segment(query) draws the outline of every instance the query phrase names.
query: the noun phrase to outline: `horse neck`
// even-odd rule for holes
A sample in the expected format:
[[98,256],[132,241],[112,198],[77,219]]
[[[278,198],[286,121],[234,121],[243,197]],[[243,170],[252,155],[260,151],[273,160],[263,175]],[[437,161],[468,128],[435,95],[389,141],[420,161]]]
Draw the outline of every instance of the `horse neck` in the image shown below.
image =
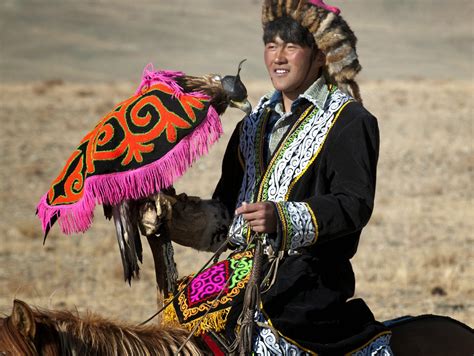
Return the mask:
[[[169,354],[175,353],[187,337],[187,331],[177,328],[167,328],[155,326],[140,326],[111,321],[90,313],[83,318],[68,312],[50,312],[46,319],[44,313],[40,319],[43,323],[48,324],[57,332],[57,343],[60,355],[87,355],[91,354],[110,355],[118,355]],[[183,350],[185,354],[197,355],[202,354],[194,342],[190,341]]]

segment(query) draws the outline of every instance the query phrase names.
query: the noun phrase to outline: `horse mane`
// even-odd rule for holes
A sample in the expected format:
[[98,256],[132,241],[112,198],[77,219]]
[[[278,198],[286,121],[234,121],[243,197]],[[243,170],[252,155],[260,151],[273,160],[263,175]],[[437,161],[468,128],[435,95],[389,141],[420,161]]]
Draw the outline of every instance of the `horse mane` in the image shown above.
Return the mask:
[[[147,355],[154,354],[167,355],[174,354],[185,341],[188,335],[188,331],[177,326],[138,325],[105,318],[94,313],[88,312],[81,316],[77,313],[73,313],[69,311],[32,308],[36,323],[56,331],[59,339],[61,354],[87,355],[91,354],[110,355]],[[198,355],[203,354],[194,341],[189,340],[180,354]]]

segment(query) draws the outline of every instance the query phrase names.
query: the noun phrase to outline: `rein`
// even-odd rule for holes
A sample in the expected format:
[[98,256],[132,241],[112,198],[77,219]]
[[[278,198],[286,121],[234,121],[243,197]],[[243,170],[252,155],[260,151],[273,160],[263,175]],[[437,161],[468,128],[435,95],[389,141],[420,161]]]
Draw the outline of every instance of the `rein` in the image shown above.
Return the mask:
[[[238,324],[241,328],[240,337],[236,338],[229,348],[226,348],[228,352],[232,352],[239,348],[241,353],[247,352],[251,349],[251,345],[254,328],[254,323],[253,316],[255,313],[256,307],[260,300],[260,290],[261,266],[263,251],[262,242],[258,234],[252,234],[246,246],[242,251],[248,251],[256,239],[254,259],[251,273],[244,297],[244,304],[241,316],[239,317]],[[141,326],[149,322],[161,313],[181,295],[189,285],[212,261],[216,262],[221,253],[223,252],[234,233],[231,232],[217,250],[205,263],[185,285],[178,293],[161,308],[149,318],[139,324]],[[200,319],[200,321],[195,325],[174,355],[177,356],[189,341],[206,316],[211,312],[212,308],[209,308],[206,312]],[[222,296],[224,290],[223,288],[212,301],[213,308],[218,299]],[[230,282],[235,272],[234,270],[226,280],[226,284]]]
[[[213,308],[209,308],[206,312],[200,319],[200,320],[193,328],[186,339],[174,355],[174,356],[178,356],[180,351],[183,349],[186,344],[191,338],[197,329],[200,325],[200,324],[209,313],[212,309]],[[214,299],[213,298],[212,304],[214,308],[215,303],[222,295],[224,291],[224,287],[222,289]],[[251,239],[244,250],[242,251],[248,251],[253,242],[256,238],[256,234],[251,237]],[[233,270],[226,281],[226,285],[231,280],[235,272],[235,270]],[[231,345],[231,349],[227,351],[234,351],[237,345]],[[251,277],[250,276],[249,283],[251,282]],[[226,241],[228,240],[227,238]],[[253,267],[252,270],[253,272]]]
[[[230,232],[227,237],[223,242],[218,248],[217,250],[205,263],[185,285],[183,289],[178,293],[160,309],[155,313],[147,319],[139,324],[140,326],[144,325],[149,322],[165,310],[172,302],[176,300],[196,277],[212,262],[217,262],[219,257],[226,248],[227,244],[229,243],[235,232]],[[247,246],[244,250],[246,252],[253,241],[253,239]],[[225,282],[228,283],[230,279]]]
[[186,284],[184,288],[178,293],[160,309],[155,313],[147,319],[139,324],[140,326],[144,325],[149,322],[161,313],[174,301],[180,296],[188,285],[207,267],[211,262],[216,260],[224,250],[224,248],[227,244],[230,238],[229,236],[219,247],[217,250],[211,257]]
[[251,273],[245,292],[242,311],[237,324],[240,325],[240,330],[239,337],[236,338],[240,354],[244,355],[251,353],[253,334],[255,330],[255,323],[254,318],[257,305],[259,305],[261,300],[260,290],[260,286],[262,263],[263,248],[261,239],[257,238],[252,269]]

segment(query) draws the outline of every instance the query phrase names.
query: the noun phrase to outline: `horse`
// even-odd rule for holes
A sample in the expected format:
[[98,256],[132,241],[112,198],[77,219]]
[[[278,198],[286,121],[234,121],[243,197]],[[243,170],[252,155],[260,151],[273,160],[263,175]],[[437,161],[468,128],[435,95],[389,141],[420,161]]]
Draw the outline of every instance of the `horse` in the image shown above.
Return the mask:
[[[21,355],[25,356],[42,355],[49,356],[72,355],[125,355],[174,355],[185,342],[189,331],[179,327],[169,327],[153,325],[135,325],[128,323],[110,320],[93,313],[88,313],[82,317],[69,311],[39,309],[31,307],[23,301],[14,300],[12,315],[0,319],[0,355]],[[192,339],[184,345],[180,355],[205,355],[206,353],[196,340]]]
[[[68,311],[55,311],[32,308],[23,301],[15,300],[11,316],[0,320],[0,354],[13,355],[43,355],[47,356],[68,355],[173,355],[184,345],[180,354],[189,355],[202,355],[211,354],[197,338],[193,337],[186,343],[188,331],[179,327],[139,326],[109,320],[91,313],[82,318]],[[385,322],[390,328],[392,332],[391,346],[395,355],[427,355],[434,356],[457,355],[472,355],[474,351],[474,332],[469,326],[448,317],[433,315],[423,315],[414,317],[403,317]]]
[[383,322],[391,329],[392,335],[390,345],[395,355],[429,355],[434,356],[459,355],[474,356],[474,330],[467,325],[459,321],[446,316],[432,315],[422,315],[418,316],[407,316]]

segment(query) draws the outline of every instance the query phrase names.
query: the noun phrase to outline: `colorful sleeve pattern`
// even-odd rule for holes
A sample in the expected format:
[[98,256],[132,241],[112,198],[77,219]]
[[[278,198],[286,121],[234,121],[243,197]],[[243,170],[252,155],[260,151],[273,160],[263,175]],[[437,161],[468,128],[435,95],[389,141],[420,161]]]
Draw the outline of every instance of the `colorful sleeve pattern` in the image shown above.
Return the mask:
[[318,228],[316,219],[308,203],[283,201],[276,204],[280,226],[280,232],[282,236],[282,244],[281,248],[285,250],[295,250],[302,247],[310,246],[316,242],[318,235]]

